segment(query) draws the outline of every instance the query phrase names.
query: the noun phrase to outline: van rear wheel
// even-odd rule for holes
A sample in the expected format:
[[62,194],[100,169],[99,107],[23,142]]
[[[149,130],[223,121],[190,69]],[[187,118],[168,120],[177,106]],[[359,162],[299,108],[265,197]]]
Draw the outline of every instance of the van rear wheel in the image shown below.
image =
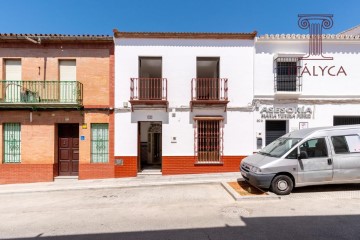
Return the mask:
[[284,175],[279,175],[273,178],[271,185],[271,189],[275,194],[280,195],[286,195],[290,194],[293,189],[294,184],[293,183],[292,179],[288,176]]

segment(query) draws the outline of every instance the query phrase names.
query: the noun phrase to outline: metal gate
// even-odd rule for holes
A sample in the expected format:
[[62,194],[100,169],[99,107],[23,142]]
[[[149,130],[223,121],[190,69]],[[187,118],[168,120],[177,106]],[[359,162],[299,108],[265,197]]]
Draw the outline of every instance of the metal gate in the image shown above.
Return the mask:
[[272,142],[283,135],[286,134],[286,121],[266,121],[266,145],[270,144]]
[[334,126],[341,125],[347,125],[360,124],[360,116],[334,116],[333,120],[333,124]]

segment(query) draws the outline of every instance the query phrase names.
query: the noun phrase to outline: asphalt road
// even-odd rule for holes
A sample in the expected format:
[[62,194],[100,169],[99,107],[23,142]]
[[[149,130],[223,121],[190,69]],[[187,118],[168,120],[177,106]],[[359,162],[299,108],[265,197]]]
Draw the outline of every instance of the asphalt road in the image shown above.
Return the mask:
[[0,239],[45,239],[58,240],[81,239],[91,240],[96,239],[134,239],[138,240],[181,239],[211,240],[222,239],[329,239],[360,239],[360,198],[346,197],[337,198],[332,195],[328,200],[309,193],[304,198],[285,198],[281,200],[271,200],[240,202],[235,202],[225,190],[219,184],[203,184],[201,185],[184,185],[135,188],[88,190],[80,190],[49,192],[8,194],[0,194]]

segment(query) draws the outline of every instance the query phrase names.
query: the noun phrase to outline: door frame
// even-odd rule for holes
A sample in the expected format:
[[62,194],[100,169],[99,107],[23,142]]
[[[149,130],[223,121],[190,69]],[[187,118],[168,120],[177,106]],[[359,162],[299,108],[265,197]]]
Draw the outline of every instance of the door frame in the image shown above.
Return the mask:
[[[138,124],[137,129],[138,127],[137,138],[137,171],[140,172],[143,170],[141,163],[141,123],[147,122],[152,123],[156,123],[161,124],[161,140],[162,140],[162,129],[163,123],[162,121],[138,121],[137,124]],[[161,172],[162,170],[163,165],[162,162],[162,155],[163,145],[163,141],[162,141],[161,142]]]
[[[78,132],[77,137],[79,140],[80,142],[80,134],[79,127],[79,123],[57,123],[56,126],[56,138],[55,143],[56,141],[56,145],[57,161],[57,168],[56,166],[57,172],[57,176],[61,176],[60,173],[60,153],[59,149],[60,149],[59,143],[59,139],[61,134],[59,134],[61,129],[60,126],[63,125],[73,125],[75,129],[75,126],[77,126]],[[73,177],[79,176],[79,172],[80,158],[78,161],[78,174],[76,175],[71,175],[71,173],[70,171],[70,175],[62,175],[65,176],[75,176]],[[79,146],[78,150],[80,153],[80,143]]]

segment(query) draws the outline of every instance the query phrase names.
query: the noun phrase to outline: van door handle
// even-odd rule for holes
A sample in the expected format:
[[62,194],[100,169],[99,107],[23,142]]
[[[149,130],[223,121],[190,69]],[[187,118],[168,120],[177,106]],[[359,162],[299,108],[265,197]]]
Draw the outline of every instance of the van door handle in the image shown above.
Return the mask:
[[332,159],[330,158],[326,159],[328,160],[328,165],[331,165],[332,163]]

